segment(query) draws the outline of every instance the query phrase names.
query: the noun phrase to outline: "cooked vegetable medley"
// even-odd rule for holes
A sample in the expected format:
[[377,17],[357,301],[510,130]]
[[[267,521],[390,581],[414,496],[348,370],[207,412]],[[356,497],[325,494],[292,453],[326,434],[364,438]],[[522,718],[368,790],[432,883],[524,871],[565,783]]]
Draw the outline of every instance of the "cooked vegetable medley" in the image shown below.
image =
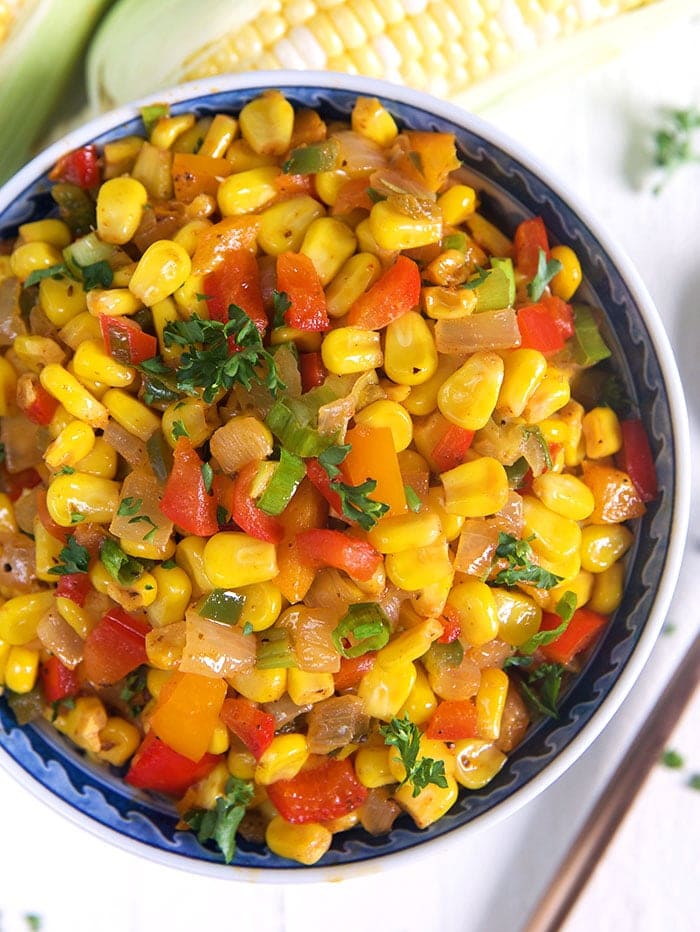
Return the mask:
[[349,125],[327,122],[272,91],[248,103],[237,117],[144,109],[145,133],[67,153],[51,172],[55,216],[22,225],[0,254],[0,399],[3,491],[0,495],[0,685],[21,724],[43,716],[91,758],[123,769],[128,785],[174,796],[182,826],[233,859],[237,834],[303,864],[314,864],[328,851],[333,835],[359,825],[372,834],[387,833],[403,811],[422,828],[443,817],[463,791],[480,789],[495,777],[536,716],[555,715],[565,674],[575,673],[621,600],[630,527],[657,493],[654,466],[642,422],[622,414],[624,401],[601,361],[610,356],[592,307],[570,303],[582,278],[577,256],[567,245],[551,245],[541,218],[526,219],[510,234],[487,220],[449,134],[402,131],[377,99],[358,98]]

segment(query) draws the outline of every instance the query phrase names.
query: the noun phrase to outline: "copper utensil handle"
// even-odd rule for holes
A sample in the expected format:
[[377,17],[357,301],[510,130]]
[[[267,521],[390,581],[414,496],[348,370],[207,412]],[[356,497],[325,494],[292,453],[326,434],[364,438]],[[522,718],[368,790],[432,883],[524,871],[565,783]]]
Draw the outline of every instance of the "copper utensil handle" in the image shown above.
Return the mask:
[[561,929],[566,918],[589,879],[647,777],[661,755],[668,739],[682,712],[692,697],[700,681],[700,632],[694,640],[670,679],[663,693],[631,743],[622,761],[600,795],[564,859],[559,866],[550,885],[541,898],[525,927],[524,932],[554,932]]

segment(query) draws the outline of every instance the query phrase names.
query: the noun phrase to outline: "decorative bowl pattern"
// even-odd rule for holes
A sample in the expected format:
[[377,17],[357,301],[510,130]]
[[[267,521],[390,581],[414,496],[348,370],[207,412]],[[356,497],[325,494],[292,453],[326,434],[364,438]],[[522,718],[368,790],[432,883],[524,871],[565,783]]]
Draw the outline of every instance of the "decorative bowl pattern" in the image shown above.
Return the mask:
[[[175,831],[176,817],[168,802],[133,790],[117,774],[88,762],[45,723],[19,728],[5,702],[0,698],[0,761],[39,795],[79,823],[118,844],[168,863],[210,874],[272,880],[318,879],[365,861],[398,852],[503,817],[544,788],[582,753],[620,704],[647,657],[662,624],[680,563],[688,512],[689,474],[684,403],[672,354],[654,307],[631,267],[557,184],[547,181],[524,153],[486,124],[460,110],[419,93],[380,82],[342,75],[307,73],[302,87],[299,73],[272,72],[197,82],[157,95],[150,100],[169,100],[173,112],[235,112],[266,87],[279,87],[294,104],[319,109],[326,118],[347,118],[358,93],[378,96],[403,127],[455,133],[460,155],[481,194],[484,213],[510,232],[523,217],[540,214],[554,241],[570,243],[580,258],[586,284],[580,297],[605,311],[606,337],[613,349],[618,374],[648,428],[657,466],[660,494],[641,521],[629,566],[625,596],[606,634],[563,700],[559,719],[542,721],[533,727],[497,777],[484,790],[463,794],[449,813],[426,830],[418,830],[408,817],[401,817],[390,835],[374,838],[357,829],[336,837],[332,847],[317,867],[307,868],[287,862],[261,847],[240,840],[234,866],[224,867],[220,855],[201,846],[192,834]],[[0,237],[13,237],[19,224],[45,215],[52,206],[46,174],[61,153],[94,140],[98,145],[141,129],[138,104],[101,117],[41,154],[0,191]]]

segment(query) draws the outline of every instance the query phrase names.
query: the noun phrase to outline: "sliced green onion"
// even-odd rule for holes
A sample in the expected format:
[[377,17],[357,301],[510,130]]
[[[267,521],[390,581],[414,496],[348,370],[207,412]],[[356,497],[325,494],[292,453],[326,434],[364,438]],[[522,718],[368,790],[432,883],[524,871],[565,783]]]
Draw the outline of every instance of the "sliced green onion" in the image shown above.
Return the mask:
[[421,499],[415,491],[410,485],[405,485],[404,489],[407,506],[412,512],[417,513],[419,512],[422,505]]
[[280,460],[275,469],[271,479],[261,496],[257,501],[258,508],[270,515],[278,515],[285,509],[306,473],[306,468],[303,460],[283,447],[280,454]]
[[297,666],[296,658],[289,639],[289,632],[284,629],[274,627],[265,630],[260,637],[257,651],[256,668],[261,669],[267,669],[288,668]]
[[508,279],[509,284],[508,299],[508,306],[512,306],[515,301],[516,289],[513,262],[511,258],[499,258],[495,257],[491,259],[491,268],[501,270]]
[[82,278],[82,270],[86,267],[94,265],[101,261],[108,261],[114,253],[114,246],[102,242],[94,231],[82,237],[64,248],[63,257],[68,269],[77,277]]
[[266,417],[266,424],[284,448],[302,458],[316,457],[333,443],[333,438],[321,435],[316,429],[308,425],[308,418],[305,424],[300,422],[298,415],[300,412],[300,404],[293,405],[294,400],[289,398],[277,400]]
[[379,650],[388,644],[391,630],[390,622],[383,610],[377,603],[358,603],[350,606],[347,613],[341,620],[332,633],[332,639],[337,650],[344,658],[355,658],[363,655],[368,652]]
[[150,464],[156,477],[162,482],[166,481],[172,469],[173,459],[172,451],[161,431],[157,430],[146,442],[146,448]]
[[516,490],[521,486],[524,478],[530,467],[526,458],[522,455],[512,465],[504,467],[508,480],[509,488]]
[[477,301],[475,311],[479,312],[502,309],[510,306],[511,281],[505,271],[500,268],[492,268],[486,271],[484,280],[473,288]]
[[[532,437],[536,442],[537,446],[541,453],[546,470],[551,470],[553,466],[549,445],[542,433],[541,428],[537,425],[524,425],[522,430],[525,437]],[[538,468],[541,464],[528,461],[534,475],[538,475],[540,471]],[[524,456],[527,460],[527,449]]]
[[331,170],[336,167],[340,151],[340,145],[337,139],[330,138],[319,142],[299,147],[292,150],[288,158],[282,165],[282,172],[290,174],[311,174]]
[[464,233],[459,232],[457,233],[451,234],[445,237],[442,242],[442,249],[449,250],[451,249],[459,251],[463,253],[466,251],[467,243],[467,239]]
[[215,588],[199,602],[196,608],[197,613],[203,617],[219,622],[232,625],[237,623],[245,606],[246,598],[242,593],[229,589]]
[[574,362],[584,367],[591,367],[598,362],[611,356],[611,351],[602,338],[591,309],[584,305],[574,305],[574,323],[575,331],[571,341]]

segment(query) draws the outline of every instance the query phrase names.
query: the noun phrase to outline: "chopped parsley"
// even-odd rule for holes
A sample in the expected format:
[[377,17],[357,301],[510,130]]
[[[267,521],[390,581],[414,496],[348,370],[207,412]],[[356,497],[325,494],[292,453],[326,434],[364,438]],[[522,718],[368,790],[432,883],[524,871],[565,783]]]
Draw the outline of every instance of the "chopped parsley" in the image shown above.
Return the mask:
[[247,807],[254,795],[253,783],[230,776],[225,787],[225,795],[217,797],[215,809],[190,809],[184,813],[183,819],[197,834],[198,841],[202,844],[212,840],[221,851],[227,864],[232,861],[236,850],[236,834]]
[[405,485],[404,488],[405,496],[408,508],[415,513],[419,512],[422,504],[420,498],[413,488],[409,485]]
[[214,476],[213,470],[209,462],[204,462],[201,466],[201,473],[205,489],[207,493],[211,493]]
[[246,621],[242,629],[242,634],[247,635],[253,634],[254,630],[253,626],[250,621]]
[[133,716],[136,717],[142,712],[146,705],[148,700],[146,685],[148,667],[145,665],[141,665],[126,676],[124,680],[122,688],[119,695],[121,700],[126,702]]
[[67,539],[66,543],[59,553],[59,563],[48,570],[48,574],[61,576],[88,572],[89,561],[90,557],[86,548],[76,542],[74,536],[70,535]]
[[43,926],[41,915],[31,913],[27,913],[23,917],[28,929],[32,932],[40,932]]
[[97,262],[83,266],[74,263],[79,271],[80,278],[72,273],[65,263],[60,263],[47,268],[33,270],[25,281],[23,287],[27,288],[38,284],[44,279],[51,278],[56,280],[64,278],[69,278],[75,281],[81,280],[85,291],[101,288],[109,288],[113,281],[113,271],[108,261],[103,259]]
[[494,584],[510,588],[516,586],[520,582],[528,583],[538,588],[551,589],[561,581],[562,577],[556,575],[532,562],[532,549],[528,539],[521,540],[507,533],[499,532],[498,543],[494,557],[494,564],[501,559],[507,560],[508,567],[499,571],[492,580]]
[[692,790],[700,791],[700,773],[693,773],[688,780],[688,785]]
[[661,762],[664,766],[670,769],[681,769],[684,765],[684,760],[680,753],[673,749],[667,749],[662,755]]
[[477,274],[461,285],[462,289],[471,290],[477,288],[486,282],[490,271],[480,266],[477,266]]
[[[566,631],[576,608],[577,599],[575,593],[567,591],[558,602],[554,612],[562,619],[560,624],[554,629],[537,631],[517,649],[524,658],[529,658],[538,648],[551,643]],[[509,665],[528,666],[520,659],[508,658],[512,661]]]
[[286,292],[281,292],[275,289],[272,294],[273,300],[273,318],[272,327],[275,329],[286,326],[285,314],[291,306],[291,301]]
[[150,542],[158,531],[158,525],[154,522],[150,516],[138,513],[141,508],[143,503],[141,498],[135,499],[130,496],[126,496],[120,503],[117,510],[117,516],[129,517],[128,524],[134,524],[140,522],[150,525],[150,528],[142,538],[145,541]]
[[664,115],[664,125],[654,133],[654,165],[664,173],[664,177],[654,189],[654,193],[658,194],[674,172],[683,166],[700,162],[700,151],[693,145],[700,126],[700,109],[696,107],[684,109],[675,109],[667,111]]
[[562,268],[562,263],[556,259],[548,259],[545,251],[541,247],[538,252],[538,266],[534,277],[527,287],[528,295],[531,301],[536,302],[541,298],[546,288],[554,276],[560,272]]
[[43,279],[50,278],[57,280],[70,276],[68,270],[64,263],[61,263],[45,268],[36,269],[32,271],[24,282],[23,287],[26,288],[36,285]]
[[189,434],[182,420],[175,420],[173,423],[171,432],[173,440],[176,440],[182,437],[189,438]]
[[111,576],[122,586],[129,586],[139,578],[144,572],[144,567],[141,562],[127,555],[114,540],[108,538],[103,541],[100,550],[100,559]]
[[83,522],[86,517],[78,513],[71,513],[70,519],[71,521],[71,525],[74,525]]
[[534,669],[529,671],[520,682],[520,687],[525,698],[535,709],[543,714],[554,718],[558,717],[558,702],[564,671],[563,665],[552,662],[541,664]]
[[350,520],[357,522],[362,529],[366,531],[370,530],[389,509],[387,504],[373,500],[368,497],[376,488],[377,484],[376,480],[369,478],[358,486],[349,485],[338,478],[341,474],[339,466],[347,456],[351,449],[351,445],[332,445],[318,455],[318,462],[326,472],[331,480],[330,488],[339,495],[343,515]]
[[400,785],[410,782],[413,786],[412,796],[416,797],[429,784],[433,784],[442,788],[447,788],[447,783],[443,761],[425,757],[419,758],[421,732],[417,725],[410,721],[407,712],[403,718],[393,718],[389,724],[381,726],[379,730],[384,739],[386,745],[396,747],[400,755],[397,759],[403,764],[406,773]]

